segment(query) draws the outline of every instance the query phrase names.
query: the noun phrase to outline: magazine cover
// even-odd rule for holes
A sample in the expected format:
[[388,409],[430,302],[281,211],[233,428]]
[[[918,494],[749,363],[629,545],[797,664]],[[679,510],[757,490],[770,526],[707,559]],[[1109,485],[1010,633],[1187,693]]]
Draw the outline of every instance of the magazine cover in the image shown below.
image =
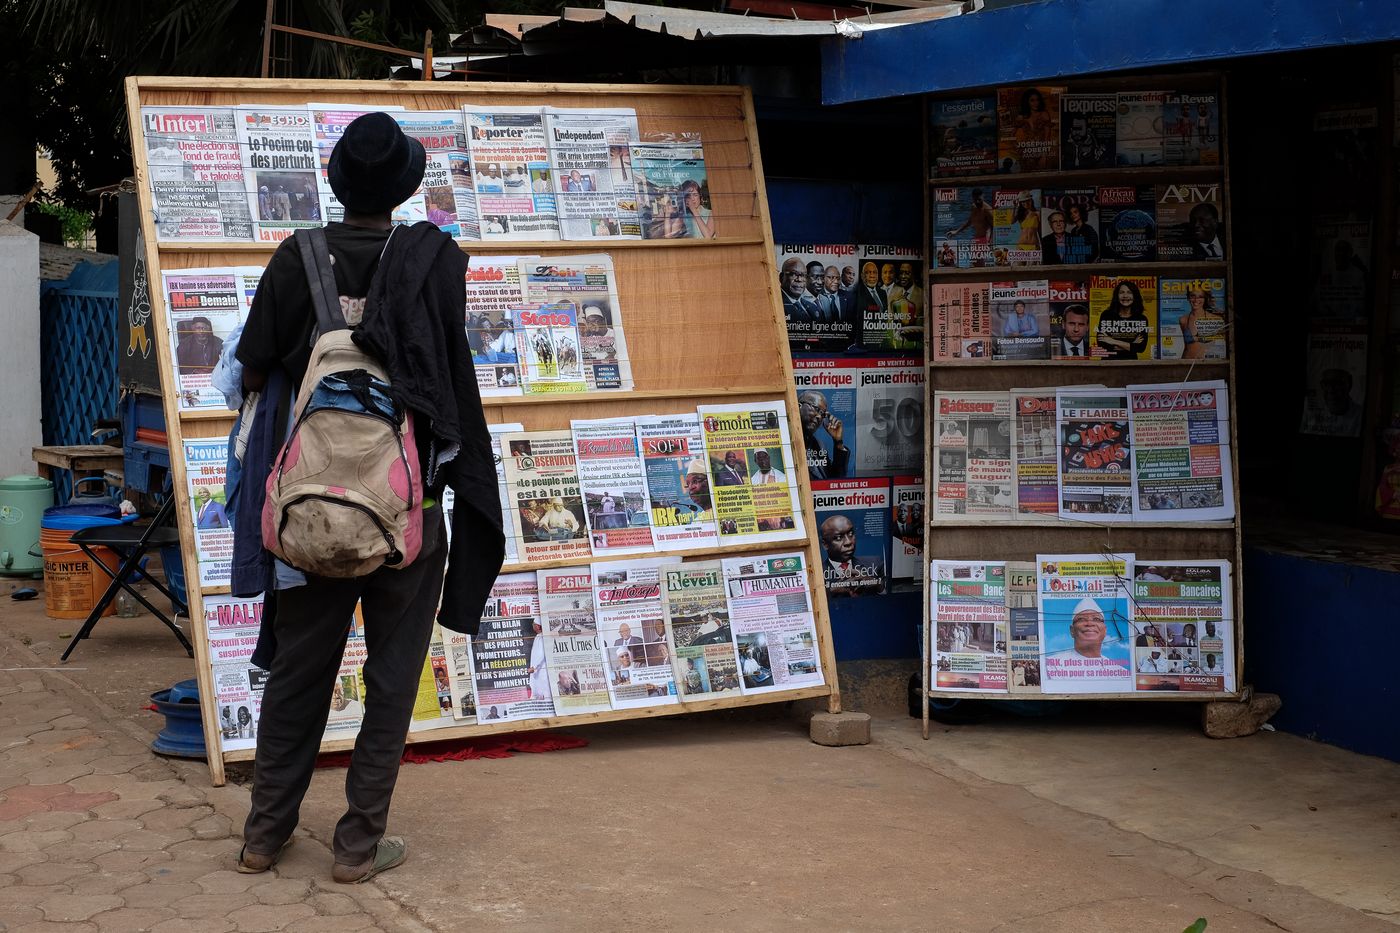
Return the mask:
[[1010,396],[1004,392],[936,392],[933,398],[935,435],[932,457],[934,464],[934,496],[933,520],[982,521],[1013,518],[1015,510],[1015,487],[1012,473]]
[[[337,222],[343,220],[344,209],[330,186],[328,172],[331,153],[350,123],[367,113],[374,112],[387,112],[397,120],[397,113],[403,109],[395,106],[368,109],[344,105],[311,103],[307,105],[311,120],[317,156],[317,176],[320,219]],[[410,224],[429,219],[421,184],[419,189],[391,213],[394,224]],[[431,156],[427,164],[431,167]]]
[[780,244],[776,246],[778,276],[790,349],[794,351],[844,351],[861,342],[860,328],[861,320],[856,311],[857,293],[868,300],[865,283],[857,278],[856,246],[841,244]]
[[936,177],[994,174],[997,170],[997,103],[995,97],[989,95],[955,100],[934,100],[930,106],[930,130],[929,134],[930,156]]
[[995,192],[993,205],[994,231],[991,264],[998,266],[1017,266],[1040,265],[1042,260],[1041,222],[1041,191],[1037,189],[1002,188]]
[[1093,356],[1090,326],[1091,317],[1089,284],[1087,280],[1075,281],[1053,281],[1048,282],[1051,332],[1050,343],[1050,356],[1054,359],[1088,359]]
[[1116,165],[1117,99],[1114,93],[1094,94],[1065,94],[1061,96],[1060,149],[1060,170],[1074,170],[1108,168]]
[[1368,293],[1373,257],[1373,231],[1370,219],[1349,215],[1327,215],[1314,218],[1312,226],[1312,251],[1314,266],[1313,308],[1309,317],[1351,319],[1368,317],[1370,313]]
[[519,558],[525,562],[550,561],[591,556],[571,431],[560,430],[541,432],[513,432],[499,435],[504,457],[505,477],[512,504],[509,526],[519,542]]
[[593,555],[598,556],[646,553],[654,550],[643,462],[638,446],[635,422],[631,417],[593,420],[572,420],[571,424],[581,491]]
[[1130,573],[1134,559],[1132,554],[1069,554],[1065,555],[1038,555],[1038,607],[1040,615],[1039,641],[1042,646],[1042,687],[1044,693],[1125,693],[1134,691],[1132,655],[1134,636]]
[[262,596],[247,598],[229,596],[207,595],[203,599],[203,608],[219,725],[219,746],[224,751],[255,748],[257,727],[267,672],[252,665],[251,659],[259,634],[263,608]]
[[543,633],[541,639],[546,647],[547,663],[557,715],[573,715],[611,709],[606,675],[595,617],[591,573],[587,567],[579,566],[536,571]]
[[256,240],[265,243],[281,242],[298,229],[322,225],[324,220],[319,197],[320,166],[310,112],[305,106],[247,105],[234,108],[243,177]]
[[1041,693],[1039,625],[1039,613],[1037,605],[1037,567],[1034,561],[1007,561],[1005,565],[1007,617],[1010,637],[1008,661],[1009,669],[1008,693]]
[[962,358],[980,360],[991,360],[993,345],[992,341],[993,331],[990,303],[990,292],[988,283],[972,284],[969,291],[964,292],[962,335],[958,348],[958,355]]
[[822,569],[828,599],[884,594],[888,587],[886,552],[889,535],[890,480],[886,478],[867,479],[817,480],[812,482],[814,511],[823,553]]
[[1015,484],[1016,518],[1028,520],[1049,520],[1058,516],[1058,503],[1056,405],[1056,390],[1052,388],[1036,389],[1012,389],[1011,393],[1013,442],[1012,449]]
[[1233,596],[1230,562],[1222,560],[1136,562],[1133,566],[1134,640],[1134,665],[1137,691],[1234,692],[1235,686]]
[[1220,183],[1180,183],[1155,186],[1157,237],[1156,258],[1160,261],[1223,261],[1225,257],[1225,229],[1222,217]]
[[1157,226],[1155,215],[1156,202],[1154,188],[1149,185],[1137,186],[1101,186],[1096,190],[1099,213],[1102,261],[1120,261],[1143,262],[1156,260]]
[[253,230],[233,107],[150,107],[141,109],[143,135],[158,240],[253,240]]
[[1223,360],[1229,356],[1229,320],[1225,279],[1221,277],[1203,277],[1192,279],[1161,279],[1159,283],[1159,343],[1161,359],[1200,359]]
[[631,161],[635,174],[638,198],[637,205],[643,239],[695,238],[710,239],[718,235],[718,223],[713,211],[702,146],[688,143],[659,143],[634,143],[631,147]]
[[678,414],[661,416],[644,416],[636,419],[638,444],[642,457],[653,536],[657,550],[670,551],[716,546],[717,542],[714,499],[698,414]]
[[1081,264],[1101,261],[1097,189],[1091,187],[1043,189],[1042,211],[1041,248],[1043,264]]
[[499,107],[477,110],[468,105],[465,109],[465,123],[483,240],[559,240],[559,223],[547,145],[542,107]]
[[511,320],[523,392],[528,395],[582,392],[589,390],[580,354],[579,308],[570,301],[557,301],[537,305],[525,304],[511,310]]
[[849,476],[853,468],[853,454],[857,444],[856,409],[857,384],[864,361],[858,358],[840,357],[804,358],[793,359],[794,380],[796,385],[808,474],[811,479],[835,479]]
[[1163,146],[1163,163],[1170,165],[1219,165],[1220,159],[1218,94],[1214,92],[1168,92],[1165,97],[1163,112],[1164,141]]
[[228,457],[228,438],[208,438],[204,439],[187,439],[183,442],[188,494],[196,540],[199,582],[202,590],[229,585],[233,550],[233,533],[227,509],[227,498],[225,488]]
[[641,237],[635,181],[629,168],[619,155],[640,139],[636,111],[629,108],[599,109],[574,109],[545,107],[545,120],[562,238],[568,240],[607,239],[636,239]]
[[1361,435],[1366,388],[1368,331],[1366,322],[1315,323],[1310,326],[1307,337],[1307,383],[1300,431],[1304,434],[1340,437],[1357,437]]
[[[925,310],[923,275],[923,252],[917,248],[881,245],[862,245],[857,247],[861,269],[861,284],[855,291],[855,307],[861,318],[859,329],[862,345],[866,350],[920,350],[924,344]],[[878,267],[878,289],[869,289],[867,267],[872,264]]]
[[246,317],[248,309],[245,300],[245,278],[251,276],[255,283],[262,270],[257,267],[229,267],[162,272],[175,369],[178,404],[181,410],[211,409],[227,410],[225,395],[212,385],[212,373],[219,360],[225,342]]
[[1159,91],[1141,91],[1137,92],[1118,92],[1117,97],[1117,128],[1116,139],[1117,165],[1121,167],[1161,165],[1163,161],[1163,114],[1165,94]]
[[1134,521],[1223,521],[1235,517],[1228,395],[1224,380],[1152,385],[1132,385],[1127,390],[1136,464],[1132,474]]
[[524,296],[518,265],[520,257],[474,255],[469,258],[465,281],[466,303],[466,328],[479,390],[483,397],[522,395],[518,347],[511,315],[512,310],[524,304]]
[[992,282],[989,288],[993,334],[993,358],[997,360],[1033,360],[1048,359],[1050,355],[1049,336],[1051,331],[1050,320],[1049,283],[1045,280],[1023,280],[1011,282]]
[[798,479],[793,474],[792,443],[783,400],[723,405],[702,405],[698,409],[709,469],[720,544],[791,540],[806,534],[797,495]]
[[955,691],[1002,692],[1007,691],[1007,653],[1008,637],[1004,562],[967,562],[936,560],[931,563],[930,610],[929,619],[933,630],[930,681],[934,689]]
[[662,557],[636,560],[599,562],[592,565],[595,611],[613,709],[624,709],[673,704],[677,703],[677,690],[671,654],[671,636],[664,607],[661,582]]
[[426,155],[426,168],[420,191],[426,212],[426,219],[456,239],[477,240],[481,239],[479,214],[462,110],[440,111],[402,111],[391,113],[405,134],[423,144]]
[[663,567],[664,584],[663,593],[666,618],[671,633],[676,681],[680,702],[740,695],[740,681],[738,661],[733,642],[722,562],[716,560],[682,564],[668,564]]
[[933,265],[939,268],[963,268],[980,267],[992,264],[991,252],[995,223],[993,204],[996,188],[980,187],[942,187],[934,189],[932,209]]
[[930,324],[931,332],[928,357],[931,361],[943,361],[958,358],[962,335],[964,310],[971,302],[971,290],[982,286],[970,284],[949,284],[940,283],[932,285],[932,300],[930,310]]
[[856,442],[853,446],[856,475],[862,475],[918,471],[923,465],[925,371],[921,360],[904,357],[866,357],[859,371],[856,400]]
[[1065,92],[1063,87],[1038,86],[1000,87],[997,92],[998,106],[998,171],[1005,173],[1051,171],[1060,169],[1060,96]]
[[493,585],[482,614],[480,628],[473,645],[474,681],[478,721],[482,723],[511,721],[551,716],[555,713],[546,653],[546,642],[542,635],[536,572],[501,574]]
[[804,556],[800,551],[791,553],[724,558],[723,563],[734,649],[738,658],[742,693],[748,695],[819,685],[824,682]]
[[1126,522],[1132,520],[1132,472],[1135,467],[1130,432],[1127,390],[1101,387],[1069,387],[1057,389],[1057,420],[1060,449],[1057,464],[1059,488],[1059,514],[1061,518],[1105,522]]
[[1095,358],[1117,360],[1152,359],[1156,350],[1157,340],[1157,276],[1111,276],[1095,275],[1090,278],[1089,289],[1093,351]]
[[604,253],[569,256],[530,257],[519,260],[520,280],[527,304],[569,302],[577,308],[578,337],[583,377],[589,390],[627,390],[633,387],[630,360],[624,332],[622,308],[619,301],[616,275],[610,255]]
[[891,550],[890,571],[890,592],[920,592],[922,588],[922,568],[924,537],[927,520],[925,512],[925,491],[922,476],[905,475],[891,477],[892,505],[890,519]]

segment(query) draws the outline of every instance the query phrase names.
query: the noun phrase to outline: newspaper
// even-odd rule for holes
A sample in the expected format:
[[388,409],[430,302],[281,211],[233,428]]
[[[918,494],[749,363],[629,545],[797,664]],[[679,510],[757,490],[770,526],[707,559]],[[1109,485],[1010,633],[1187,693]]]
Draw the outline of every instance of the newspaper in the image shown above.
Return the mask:
[[462,633],[444,631],[444,647],[448,676],[453,719],[458,723],[477,723],[477,710],[470,637]]
[[855,452],[853,456],[856,473],[861,475],[916,471],[923,468],[925,373],[921,360],[904,357],[867,357],[858,372]]
[[793,360],[794,381],[796,385],[808,473],[811,480],[843,478],[852,474],[858,437],[856,417],[857,395],[856,385],[865,361],[859,358],[819,357],[805,357]]
[[638,448],[635,422],[631,417],[593,420],[573,420],[571,424],[581,491],[593,555],[597,556],[648,553],[654,550],[643,462]]
[[[521,423],[488,424],[496,473],[501,509],[503,529],[505,530],[505,564],[513,563],[518,559],[519,541],[513,534],[510,516],[512,499],[506,481],[504,459],[502,452],[501,438],[504,434],[524,431]],[[448,519],[449,528],[451,516],[449,512]]]
[[257,725],[260,719],[262,695],[267,673],[251,664],[251,657],[257,642],[263,607],[262,596],[247,598],[208,595],[203,599],[203,608],[216,706],[218,710],[220,747],[223,752],[255,748]]
[[675,677],[671,656],[671,641],[664,608],[661,587],[662,557],[637,560],[598,562],[591,565],[597,624],[613,709],[623,709],[673,704],[677,702]]
[[348,738],[357,735],[364,716],[366,696],[366,688],[363,676],[363,667],[368,657],[361,609],[357,606],[334,682],[329,700],[329,711],[324,735],[328,738]]
[[1186,383],[1128,386],[1128,392],[1135,461],[1132,476],[1133,520],[1207,521],[1232,519],[1235,511],[1230,441],[1228,392],[1224,380]]
[[519,560],[525,563],[590,557],[590,552],[571,433],[567,430],[540,432],[508,432],[500,435],[508,494],[512,504],[508,526],[519,541]]
[[561,238],[569,240],[608,239],[637,239],[642,235],[637,211],[636,187],[629,164],[631,144],[640,140],[636,112],[632,109],[571,109],[546,107],[545,118],[559,218]]
[[1072,554],[1068,555],[1037,555],[1039,638],[1042,649],[1042,688],[1044,693],[1131,693],[1134,688],[1131,658],[1134,634],[1129,572],[1134,559],[1132,554]]
[[457,724],[450,684],[450,676],[445,646],[446,632],[435,622],[432,628],[427,652],[424,660],[409,726],[410,734],[421,733]]
[[177,400],[180,410],[227,408],[224,395],[212,385],[211,377],[227,339],[247,317],[250,293],[255,291],[262,268],[250,266],[180,270],[162,273],[168,324],[175,367]]
[[885,554],[889,539],[890,480],[886,478],[812,480],[814,516],[823,550],[822,571],[828,599],[885,594],[888,587]]
[[933,402],[935,409],[935,436],[933,450],[935,499],[932,520],[936,523],[940,521],[971,522],[1014,518],[1016,505],[1011,446],[1011,398],[1007,392],[935,392]]
[[717,560],[682,564],[669,564],[662,567],[664,580],[663,594],[666,617],[671,630],[676,683],[681,702],[738,695],[740,691],[740,675],[732,637],[722,561]]
[[883,245],[862,245],[858,247],[862,280],[864,285],[867,265],[877,266],[879,286],[875,289],[857,289],[856,311],[862,316],[857,330],[864,348],[870,350],[920,350],[924,341],[925,319],[923,252],[920,248]]
[[892,502],[890,525],[891,544],[890,583],[891,592],[921,592],[923,583],[922,569],[924,537],[927,520],[925,512],[925,492],[923,478],[919,476],[894,476],[892,480],[891,498]]
[[393,114],[403,132],[424,146],[426,157],[426,166],[420,192],[427,219],[455,238],[478,241],[481,237],[476,194],[473,184],[470,158],[465,133],[463,112],[455,110],[443,111],[402,111]]
[[233,533],[227,512],[225,487],[228,456],[228,438],[187,439],[183,440],[187,488],[196,540],[195,544],[198,561],[198,576],[202,590],[228,585],[230,580],[233,546]]
[[742,693],[749,695],[819,685],[824,682],[809,591],[807,567],[802,552],[723,559],[723,567],[734,646],[738,659]]
[[670,551],[717,546],[717,539],[713,496],[698,414],[678,414],[640,417],[636,421],[638,444],[642,455],[648,505],[651,515],[652,535],[657,550]]
[[552,303],[520,306],[512,310],[511,317],[517,356],[520,361],[519,375],[524,394],[548,394],[582,392],[588,389],[580,356],[579,308],[571,302],[562,301]]
[[157,240],[252,240],[253,234],[233,107],[142,107],[142,124]]
[[1060,451],[1058,460],[1059,514],[1061,518],[1100,521],[1131,521],[1133,460],[1126,389],[1098,387],[1068,387],[1057,390],[1057,420]]
[[542,107],[500,107],[476,110],[469,105],[465,110],[465,119],[483,240],[526,240],[543,241],[559,239],[559,224],[549,160]]
[[541,630],[536,572],[500,574],[491,590],[472,649],[473,670],[479,722],[508,721],[551,716],[554,711],[544,640],[539,637]]
[[1137,691],[1232,692],[1236,689],[1234,651],[1233,597],[1230,563],[1224,560],[1200,560],[1180,562],[1160,561],[1149,564],[1139,561],[1133,567],[1133,597],[1137,632],[1134,648],[1134,665]]
[[644,239],[680,238],[714,238],[717,234],[717,221],[713,214],[702,146],[683,142],[633,144],[630,148],[631,162],[635,172],[641,233]]
[[703,405],[698,409],[709,467],[720,543],[741,543],[792,540],[806,534],[797,497],[798,481],[792,474],[791,441],[783,399],[747,404]]
[[609,254],[586,254],[573,256],[535,257],[519,260],[519,269],[521,284],[527,305],[566,301],[577,308],[578,345],[581,349],[584,380],[589,390],[628,390],[633,387],[632,372],[623,327],[622,309],[618,297],[617,277]]
[[[343,221],[345,210],[331,188],[328,173],[331,154],[349,124],[367,113],[401,111],[400,107],[361,108],[336,104],[311,103],[306,106],[310,114],[317,155],[317,178],[322,217],[329,222]],[[428,219],[421,187],[391,213],[394,224],[409,224]]]
[[1313,322],[1307,328],[1307,379],[1300,430],[1301,434],[1340,437],[1358,437],[1362,434],[1367,370],[1368,326],[1366,321]]
[[288,238],[298,229],[321,226],[324,220],[319,197],[321,171],[310,111],[304,106],[285,106],[253,104],[234,108],[244,183],[253,223],[253,238],[259,242],[274,243]]
[[592,575],[588,567],[578,566],[537,571],[541,619],[544,631],[541,640],[545,644],[557,715],[563,716],[611,709],[607,674],[603,662],[593,603]]
[[479,390],[483,397],[521,395],[518,348],[513,328],[512,311],[524,303],[519,267],[521,256],[470,256],[465,278],[466,302],[466,328]]
[[1007,688],[1007,655],[1008,633],[1004,562],[973,562],[933,560],[930,573],[930,623],[933,627],[930,681],[937,690],[994,692],[1005,692]]
[[1028,521],[1049,521],[1058,517],[1058,487],[1057,472],[1058,450],[1056,424],[1056,388],[1011,389],[1012,425],[1012,455],[1015,486],[1016,518]]
[[1035,561],[1007,561],[1005,566],[1007,618],[1010,636],[1008,662],[1009,668],[1008,693],[1041,693],[1041,675],[1037,593],[1037,575]]

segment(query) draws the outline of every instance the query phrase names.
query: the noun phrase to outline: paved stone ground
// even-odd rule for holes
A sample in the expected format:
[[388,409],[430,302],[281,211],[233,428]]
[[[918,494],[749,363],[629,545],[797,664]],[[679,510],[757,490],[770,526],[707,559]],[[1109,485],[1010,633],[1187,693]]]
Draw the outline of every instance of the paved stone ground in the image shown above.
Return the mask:
[[[246,811],[246,790],[208,787],[203,764],[163,760],[149,751],[148,737],[59,674],[31,669],[43,663],[10,638],[0,636],[0,932],[122,933],[126,931],[240,933],[383,930],[417,933],[426,929],[373,883],[347,887],[330,882],[331,853],[312,837],[300,836],[279,867],[263,875],[243,875],[233,870],[240,843],[237,834]],[[181,775],[198,770],[202,776],[187,783]]]

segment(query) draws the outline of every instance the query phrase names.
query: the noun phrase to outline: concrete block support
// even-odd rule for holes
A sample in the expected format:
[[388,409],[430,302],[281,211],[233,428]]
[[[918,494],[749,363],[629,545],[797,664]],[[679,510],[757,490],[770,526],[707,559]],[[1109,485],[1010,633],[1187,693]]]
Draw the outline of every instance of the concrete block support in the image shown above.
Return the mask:
[[839,747],[870,744],[871,719],[868,714],[851,712],[833,713],[818,712],[812,715],[809,725],[811,741],[822,746]]
[[1202,727],[1207,736],[1213,738],[1234,738],[1252,735],[1282,707],[1281,698],[1275,693],[1254,693],[1251,689],[1247,689],[1241,701],[1217,701],[1207,702],[1202,705]]

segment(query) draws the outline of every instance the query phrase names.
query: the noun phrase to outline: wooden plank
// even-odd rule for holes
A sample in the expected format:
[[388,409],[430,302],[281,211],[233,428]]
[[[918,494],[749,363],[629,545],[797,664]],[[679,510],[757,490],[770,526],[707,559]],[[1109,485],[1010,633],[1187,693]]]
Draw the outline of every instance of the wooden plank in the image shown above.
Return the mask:
[[[689,249],[708,247],[745,246],[762,244],[761,238],[750,236],[733,236],[710,239],[611,240],[485,241],[456,241],[459,247],[470,254],[487,253],[515,254],[554,253],[596,253],[600,251],[610,252],[616,248],[629,249]],[[281,244],[252,241],[164,241],[159,244],[162,252],[179,253],[238,252],[271,253]]]
[[968,691],[929,690],[928,695],[935,698],[952,699],[1008,701],[1043,700],[1148,700],[1156,702],[1202,702],[1216,700],[1240,700],[1244,692],[1148,691],[1129,693],[1104,693],[1082,694],[1050,693],[984,693]]
[[1169,529],[1233,530],[1237,525],[1233,520],[1211,521],[1136,521],[1129,523],[1113,523],[1094,519],[1091,515],[1081,520],[1054,518],[1035,520],[997,519],[982,521],[951,518],[935,518],[930,520],[931,528],[992,529],[1018,528],[1029,530],[1050,530],[1054,529],[1083,530],[1086,526],[1096,529],[1123,527]]
[[1040,553],[1101,553],[1134,552],[1155,560],[1186,560],[1221,558],[1233,553],[1236,535],[1232,526],[1218,529],[1143,527],[1133,524],[1095,526],[1086,523],[1081,526],[1034,525],[1025,527],[1024,534],[1010,534],[1006,528],[939,527],[930,530],[925,551],[925,559],[962,560],[1034,560]]
[[179,417],[182,422],[213,421],[227,421],[230,425],[237,416],[238,412],[225,409],[197,409],[195,410],[183,410],[179,411]]
[[248,92],[239,96],[250,102],[267,102],[262,95],[275,94],[284,96],[311,93],[328,93],[339,95],[326,101],[425,94],[511,97],[515,96],[565,94],[615,95],[625,97],[666,96],[693,97],[702,91],[708,96],[741,98],[747,89],[738,86],[646,85],[591,83],[574,84],[547,82],[469,82],[433,83],[431,87],[424,87],[423,82],[398,80],[281,79],[269,80],[256,78],[149,75],[127,79],[144,91]]
[[966,187],[990,185],[1000,187],[1033,187],[1044,184],[1053,187],[1062,187],[1083,182],[1100,182],[1110,173],[1114,184],[1144,183],[1188,179],[1214,178],[1222,173],[1221,166],[1143,166],[1106,169],[1088,169],[963,176],[932,176],[927,180],[931,187]]
[[[928,260],[925,270],[924,370],[928,377],[924,403],[924,435],[925,453],[923,457],[924,515],[931,515],[934,501],[933,471],[929,469],[932,445],[935,434],[932,400],[933,383],[932,376],[934,327],[932,266],[933,218],[930,193],[926,192],[923,202],[923,242]],[[921,654],[920,675],[921,690],[925,697],[930,688],[929,677],[931,658],[932,634],[928,618],[932,583],[930,561],[927,543],[932,534],[931,527],[924,530],[925,547],[921,553],[921,588],[922,597],[920,650]],[[925,170],[933,165],[929,119],[923,119],[923,154]],[[921,734],[924,741],[930,737],[929,705],[925,698],[921,703]],[[932,112],[925,100],[922,112],[928,114]]]
[[[1236,685],[1243,689],[1244,681],[1243,540],[1241,499],[1236,358],[1239,332],[1233,325],[1238,319],[1238,290],[1234,288],[1233,260],[1235,256],[1233,242],[1233,222],[1226,222],[1226,255],[1229,274],[1227,281],[1228,342],[1229,427],[1234,499],[1236,506],[1236,531],[1233,552],[1232,576],[1234,607],[1233,629],[1235,641],[1234,650]],[[1221,161],[1224,168],[1222,195],[1222,205],[1227,221],[1232,219],[1232,198],[1228,135],[1229,101],[1227,90],[1228,78],[1222,74],[1219,107],[1221,123]]]
[[1191,277],[1221,276],[1226,273],[1227,261],[1175,261],[1171,262],[1130,262],[979,267],[975,268],[941,268],[935,271],[938,277],[950,279],[988,281],[1057,277],[1061,275],[1080,277],[1096,274],[1112,276],[1147,275]]
[[749,553],[769,553],[782,550],[803,549],[807,542],[807,537],[795,537],[789,540],[759,543],[728,543],[709,548],[700,548],[678,551],[658,551],[618,556],[589,556],[528,563],[510,563],[503,565],[501,573],[543,570],[564,567],[604,564],[610,561],[658,558],[668,558],[676,561],[726,557]]

